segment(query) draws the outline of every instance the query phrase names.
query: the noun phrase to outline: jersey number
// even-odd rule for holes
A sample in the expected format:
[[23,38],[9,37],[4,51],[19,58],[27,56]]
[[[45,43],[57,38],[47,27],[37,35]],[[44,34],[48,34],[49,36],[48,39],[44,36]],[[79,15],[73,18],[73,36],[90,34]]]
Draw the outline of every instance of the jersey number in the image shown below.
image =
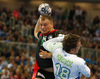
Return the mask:
[[58,76],[62,79],[69,79],[70,70],[69,69],[65,67],[61,67],[61,66],[58,62],[56,65],[56,70],[57,68],[56,72],[57,76]]

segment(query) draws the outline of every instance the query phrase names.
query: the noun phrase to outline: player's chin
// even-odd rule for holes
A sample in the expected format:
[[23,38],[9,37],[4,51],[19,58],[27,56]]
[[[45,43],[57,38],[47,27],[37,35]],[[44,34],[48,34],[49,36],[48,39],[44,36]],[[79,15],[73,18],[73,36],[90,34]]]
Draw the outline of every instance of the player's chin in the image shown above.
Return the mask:
[[43,34],[46,34],[48,32],[46,31],[42,31]]

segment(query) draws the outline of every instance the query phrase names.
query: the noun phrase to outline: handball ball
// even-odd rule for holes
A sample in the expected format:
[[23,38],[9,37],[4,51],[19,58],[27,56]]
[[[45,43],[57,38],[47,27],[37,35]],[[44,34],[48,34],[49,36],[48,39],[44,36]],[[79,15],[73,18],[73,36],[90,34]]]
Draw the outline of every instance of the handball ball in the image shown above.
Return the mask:
[[47,15],[45,14],[50,15],[52,10],[49,4],[45,3],[42,3],[38,8],[39,14],[42,15]]

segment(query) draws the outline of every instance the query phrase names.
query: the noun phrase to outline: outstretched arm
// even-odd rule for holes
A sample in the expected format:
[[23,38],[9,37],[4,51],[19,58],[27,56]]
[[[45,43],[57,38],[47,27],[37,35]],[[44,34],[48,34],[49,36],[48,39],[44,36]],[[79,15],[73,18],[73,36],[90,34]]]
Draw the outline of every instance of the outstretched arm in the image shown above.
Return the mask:
[[41,15],[38,20],[36,25],[35,26],[34,32],[34,36],[38,39],[37,33],[40,32],[40,21]]
[[63,40],[65,35],[62,36],[58,37],[57,37],[49,40],[43,43],[43,47],[50,52],[52,52],[56,49],[58,48],[62,48],[62,43],[61,43]]

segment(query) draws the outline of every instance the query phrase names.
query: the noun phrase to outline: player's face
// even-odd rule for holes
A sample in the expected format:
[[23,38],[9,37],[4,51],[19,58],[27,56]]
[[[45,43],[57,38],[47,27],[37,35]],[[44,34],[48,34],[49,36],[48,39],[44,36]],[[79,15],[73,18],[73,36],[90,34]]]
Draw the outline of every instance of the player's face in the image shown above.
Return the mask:
[[42,33],[45,34],[51,31],[52,31],[53,26],[53,22],[52,24],[48,19],[43,20],[45,21],[40,21],[40,28]]
[[74,54],[77,54],[81,46],[82,46],[81,41],[79,41],[77,45],[77,47],[76,47],[74,52],[76,53]]

